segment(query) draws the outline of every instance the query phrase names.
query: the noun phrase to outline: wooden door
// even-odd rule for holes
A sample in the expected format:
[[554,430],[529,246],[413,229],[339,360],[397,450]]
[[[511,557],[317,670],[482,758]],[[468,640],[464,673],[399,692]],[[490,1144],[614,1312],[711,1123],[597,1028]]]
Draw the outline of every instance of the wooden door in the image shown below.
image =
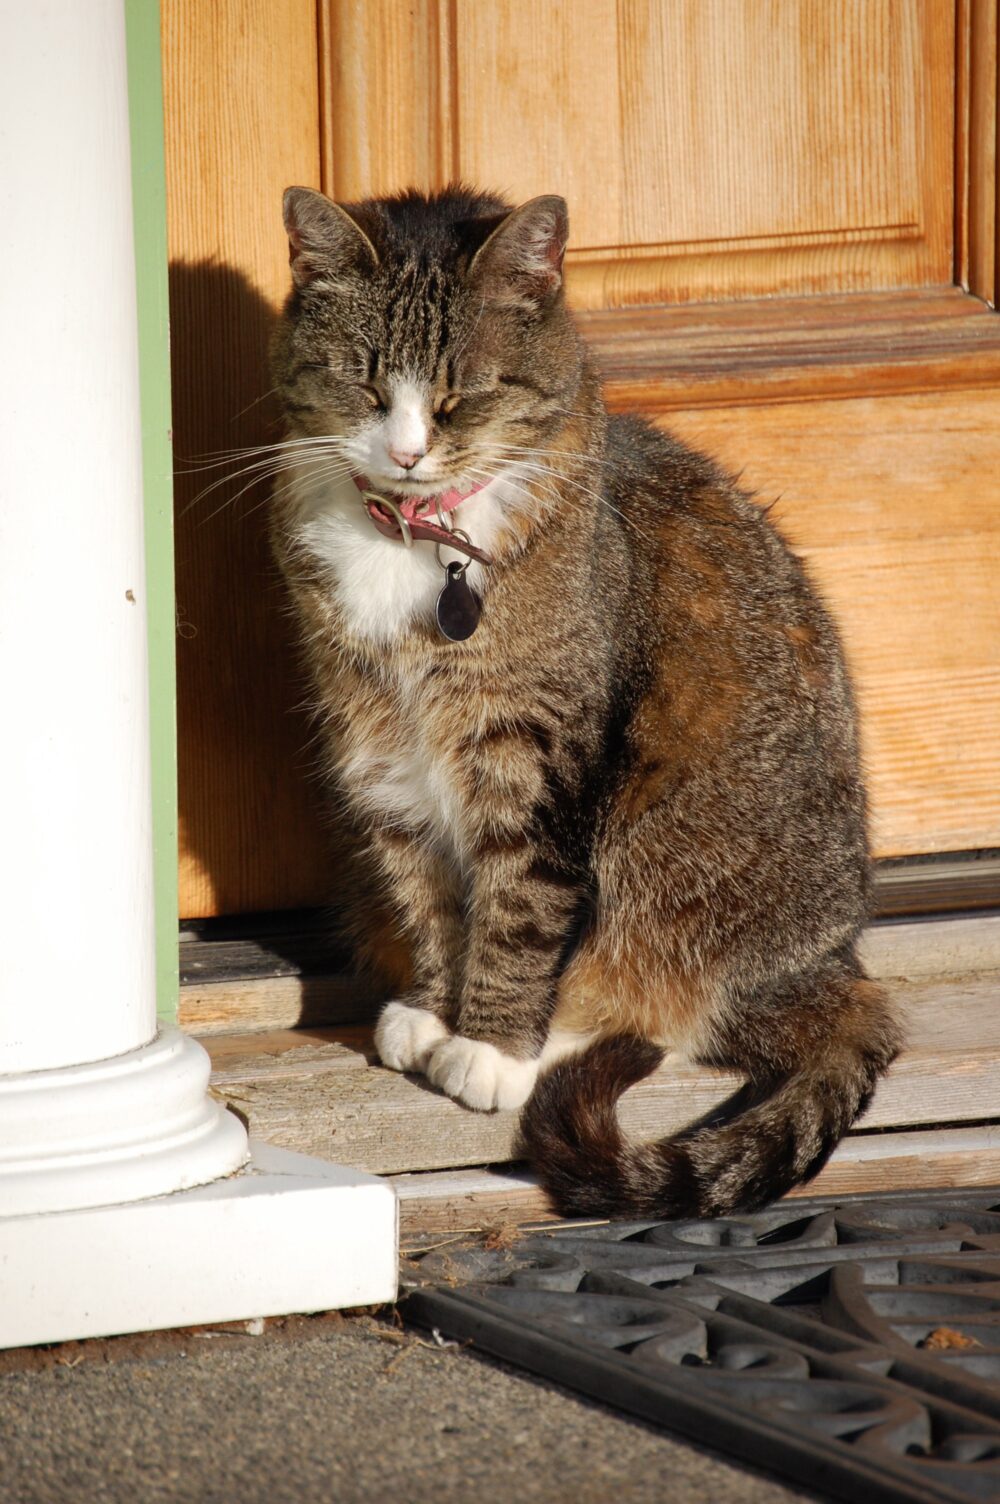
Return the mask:
[[605,368],[610,405],[644,411],[739,470],[812,566],[839,615],[859,683],[879,854],[952,851],[1000,844],[998,505],[1000,501],[1000,337],[996,315],[996,5],[978,0],[599,0],[320,0],[163,0],[177,455],[195,472],[177,480],[182,915],[234,912],[325,901],[337,884],[308,778],[308,732],[277,581],[266,558],[259,489],[215,511],[247,478],[190,503],[221,471],[196,470],[200,453],[241,448],[273,438],[263,347],[287,278],[278,203],[287,182],[309,182],[342,199],[461,177],[523,197],[558,190],[570,200],[569,293]]

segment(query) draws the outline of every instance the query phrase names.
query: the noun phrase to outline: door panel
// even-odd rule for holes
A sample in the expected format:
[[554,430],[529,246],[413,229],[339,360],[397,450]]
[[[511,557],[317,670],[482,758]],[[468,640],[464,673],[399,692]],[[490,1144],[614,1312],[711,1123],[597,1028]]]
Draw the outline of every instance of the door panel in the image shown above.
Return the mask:
[[808,564],[842,627],[858,688],[873,810],[873,845],[880,855],[1000,845],[1000,650],[1000,526],[996,477],[1000,475],[1000,390],[804,402],[671,414],[664,425],[728,463],[757,496]]
[[608,376],[609,404],[645,411],[740,470],[807,558],[842,623],[861,691],[877,850],[887,855],[999,844],[1000,639],[995,602],[1000,501],[1000,321],[953,285],[955,278],[991,301],[996,271],[996,0],[583,0],[562,8],[542,0],[236,0],[163,0],[176,455],[177,541],[182,915],[192,916],[319,903],[336,894],[334,843],[323,836],[302,683],[265,537],[265,491],[239,493],[247,475],[191,504],[225,469],[199,470],[202,455],[272,442],[280,434],[266,396],[266,338],[288,282],[279,194],[288,182],[312,183],[345,198],[463,176],[522,195],[562,190],[571,202],[570,290]]
[[[408,182],[430,188],[460,176],[521,198],[558,189],[572,204],[571,292],[579,306],[602,307],[661,300],[936,284],[951,278],[955,13],[952,0],[609,0],[554,6],[530,0],[401,6],[392,0],[328,0],[325,186],[336,197],[349,198]],[[345,60],[359,56],[372,66],[350,70]]]

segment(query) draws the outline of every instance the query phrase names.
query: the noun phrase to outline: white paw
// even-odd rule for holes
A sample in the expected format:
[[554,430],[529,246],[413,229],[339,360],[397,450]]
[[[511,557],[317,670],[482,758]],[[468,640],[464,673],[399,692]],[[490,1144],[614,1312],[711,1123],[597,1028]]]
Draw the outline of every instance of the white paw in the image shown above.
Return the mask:
[[448,1029],[436,1015],[429,1010],[392,1000],[383,1009],[375,1029],[375,1045],[382,1063],[391,1069],[409,1072],[424,1072],[433,1049],[449,1036]]
[[436,1046],[426,1067],[426,1073],[431,1082],[448,1095],[477,1110],[512,1109],[522,1106],[534,1088],[539,1066],[538,1060],[521,1060],[505,1054],[491,1044],[455,1036]]

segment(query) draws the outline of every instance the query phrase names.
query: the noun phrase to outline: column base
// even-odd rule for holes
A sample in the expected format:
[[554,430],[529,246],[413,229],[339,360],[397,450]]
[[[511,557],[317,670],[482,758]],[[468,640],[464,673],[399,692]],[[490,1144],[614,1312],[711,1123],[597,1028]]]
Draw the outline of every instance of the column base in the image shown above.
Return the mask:
[[0,1303],[0,1348],[392,1301],[397,1291],[397,1202],[392,1188],[377,1177],[251,1141],[251,1158],[240,1172],[223,1181],[151,1200],[48,1214],[0,1218],[0,1266],[3,1270],[3,1299]]
[[4,1217],[63,1211],[168,1194],[234,1173],[247,1159],[247,1137],[242,1123],[207,1094],[211,1062],[202,1046],[176,1028],[164,1028],[145,1046],[120,1055],[79,1065],[0,1076],[0,1214]]

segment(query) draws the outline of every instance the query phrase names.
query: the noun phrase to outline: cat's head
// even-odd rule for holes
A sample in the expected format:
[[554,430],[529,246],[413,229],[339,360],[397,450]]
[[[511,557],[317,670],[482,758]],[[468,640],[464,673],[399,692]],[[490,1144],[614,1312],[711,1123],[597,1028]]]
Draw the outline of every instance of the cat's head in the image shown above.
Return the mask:
[[568,230],[565,200],[545,195],[514,209],[500,198],[455,187],[430,197],[414,192],[342,206],[307,188],[289,188],[284,195],[284,211],[294,286],[274,351],[275,380],[294,428],[307,435],[335,436],[349,465],[378,488],[419,497],[455,486],[470,488],[514,464],[518,451],[535,449],[565,421],[579,378],[579,343],[562,298],[562,265]]

